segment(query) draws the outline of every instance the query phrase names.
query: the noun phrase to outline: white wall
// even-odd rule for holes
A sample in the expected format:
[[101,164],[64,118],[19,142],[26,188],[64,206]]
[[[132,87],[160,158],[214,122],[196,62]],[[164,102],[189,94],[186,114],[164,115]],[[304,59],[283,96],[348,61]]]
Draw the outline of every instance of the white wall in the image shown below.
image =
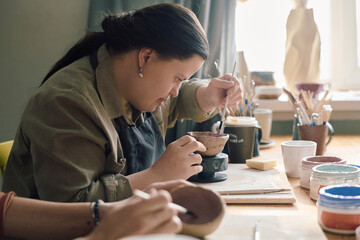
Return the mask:
[[82,37],[85,32],[87,23],[89,8],[89,0],[74,1],[70,0],[2,0],[0,3],[0,142],[14,138],[21,118],[22,113],[31,94],[40,84],[42,80],[50,68],[69,48],[73,44]]

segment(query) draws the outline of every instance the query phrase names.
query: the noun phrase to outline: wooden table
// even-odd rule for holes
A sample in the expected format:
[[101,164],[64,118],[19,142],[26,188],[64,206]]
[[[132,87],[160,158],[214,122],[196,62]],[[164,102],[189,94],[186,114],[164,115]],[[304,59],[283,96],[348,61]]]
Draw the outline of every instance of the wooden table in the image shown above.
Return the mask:
[[[288,215],[306,215],[315,219],[317,219],[317,212],[316,201],[312,200],[309,195],[309,191],[299,186],[300,179],[290,178],[288,179],[294,191],[296,199],[296,203],[287,205],[228,205],[227,208],[226,213],[230,215],[275,215],[279,216]],[[335,155],[344,158],[349,163],[356,164],[360,164],[360,154],[359,150],[360,146],[360,136],[356,135],[335,135],[328,146],[324,155]],[[283,167],[282,163],[281,142],[291,140],[291,136],[273,136],[271,137],[275,142],[275,146],[267,149],[262,149],[258,158],[273,159],[277,159],[280,166],[278,167]],[[329,233],[325,232],[326,237],[331,240],[338,240],[342,239],[346,240],[355,239],[355,236],[341,235]]]

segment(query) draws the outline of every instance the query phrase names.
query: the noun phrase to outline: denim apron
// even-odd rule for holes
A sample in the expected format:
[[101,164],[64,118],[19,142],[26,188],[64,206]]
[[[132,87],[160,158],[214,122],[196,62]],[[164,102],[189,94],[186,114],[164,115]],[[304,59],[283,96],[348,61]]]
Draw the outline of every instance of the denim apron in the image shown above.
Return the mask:
[[[125,120],[122,116],[113,120],[113,123],[120,139],[124,156],[126,159],[127,171],[126,175],[138,172],[146,169],[152,166],[155,161],[165,152],[165,145],[157,123],[151,111],[146,113],[146,118],[140,126],[131,126],[124,124]],[[97,57],[97,51],[95,51],[90,57],[90,63],[95,73],[95,71],[98,64]],[[96,82],[96,73],[95,76],[95,89],[97,85]],[[99,92],[98,93],[100,100],[101,100]]]

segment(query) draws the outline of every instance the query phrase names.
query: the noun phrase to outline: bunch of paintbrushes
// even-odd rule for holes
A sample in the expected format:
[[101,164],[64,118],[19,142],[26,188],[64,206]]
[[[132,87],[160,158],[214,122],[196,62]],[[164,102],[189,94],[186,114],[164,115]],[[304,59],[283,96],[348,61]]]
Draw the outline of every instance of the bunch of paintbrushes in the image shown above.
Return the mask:
[[247,116],[254,117],[254,110],[259,107],[258,103],[254,101],[256,95],[255,92],[255,81],[250,79],[249,80],[245,74],[244,76],[243,76],[239,78],[242,90],[243,96],[243,97],[240,102],[238,107],[233,109],[232,110],[235,116]]
[[242,77],[244,78],[239,78],[241,90],[242,92],[242,98],[238,106],[236,107],[230,107],[226,109],[228,115],[233,116],[245,116],[254,117],[254,110],[259,107],[259,103],[255,102],[254,100],[256,95],[255,94],[255,84],[254,80],[250,80],[245,76]]
[[330,107],[331,98],[327,98],[329,91],[327,90],[321,99],[315,98],[312,92],[308,91],[301,90],[298,97],[294,97],[294,95],[283,87],[283,91],[284,91],[288,97],[289,101],[293,107],[295,111],[295,115],[300,125],[314,125],[312,126],[321,125],[325,125],[329,121],[332,110],[331,105]]
[[[227,115],[234,116],[249,116],[253,117],[254,115],[254,111],[259,105],[258,103],[254,102],[255,96],[255,84],[254,80],[248,79],[246,75],[239,77],[241,91],[242,93],[242,98],[238,106],[236,107],[227,107],[227,102],[224,107],[225,108],[220,109],[221,119],[221,127],[218,129],[221,129]],[[218,77],[221,76],[221,71],[219,67],[218,61],[217,59],[214,63],[214,64],[216,68]],[[235,74],[236,62],[235,62],[233,67],[232,78]]]

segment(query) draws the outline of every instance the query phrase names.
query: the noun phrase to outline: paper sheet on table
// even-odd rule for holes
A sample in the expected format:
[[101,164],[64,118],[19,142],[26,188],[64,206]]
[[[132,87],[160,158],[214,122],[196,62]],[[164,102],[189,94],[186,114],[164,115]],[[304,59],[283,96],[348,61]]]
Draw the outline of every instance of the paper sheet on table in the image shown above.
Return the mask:
[[254,240],[254,234],[255,224],[258,224],[258,230],[260,233],[260,239],[263,240],[303,240],[308,239],[325,240],[327,239],[321,228],[317,222],[316,216],[297,215],[283,216],[248,216],[226,215],[216,231],[210,235],[206,236],[204,240],[230,240],[234,239],[250,240]]
[[[221,182],[209,183],[199,183],[200,186],[219,192],[226,203],[239,204],[249,203],[253,204],[285,204],[294,203],[296,200],[290,184],[283,169],[277,168],[265,171],[248,168],[245,164],[229,164],[227,170],[220,173],[226,174],[228,178],[227,180]],[[288,189],[288,191],[279,192],[277,193],[255,194],[250,194],[232,195],[231,192],[241,190],[275,189]]]

